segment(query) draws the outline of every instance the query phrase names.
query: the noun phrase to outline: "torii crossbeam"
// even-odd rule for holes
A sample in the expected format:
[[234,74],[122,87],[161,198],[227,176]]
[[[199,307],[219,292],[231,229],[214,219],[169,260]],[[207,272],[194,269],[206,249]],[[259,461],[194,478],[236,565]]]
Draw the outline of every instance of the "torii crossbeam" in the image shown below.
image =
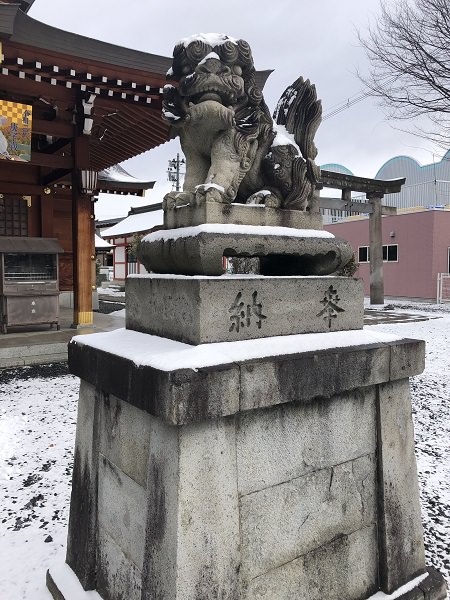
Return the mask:
[[[325,187],[342,190],[342,198],[323,198],[319,196],[316,200],[317,207],[334,209],[357,213],[369,214],[370,282],[370,304],[384,304],[384,292],[381,215],[390,215],[398,213],[396,207],[387,206],[382,204],[382,200],[385,194],[398,193],[405,182],[405,178],[384,181],[359,177],[325,170],[321,170],[321,179],[318,189]],[[351,196],[352,191],[365,193],[369,202],[353,202]]]

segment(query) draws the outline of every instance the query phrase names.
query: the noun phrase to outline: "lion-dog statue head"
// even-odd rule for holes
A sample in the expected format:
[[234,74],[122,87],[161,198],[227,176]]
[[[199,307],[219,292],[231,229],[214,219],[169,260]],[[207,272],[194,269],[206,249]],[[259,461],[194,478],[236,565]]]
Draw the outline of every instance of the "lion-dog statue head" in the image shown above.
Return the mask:
[[[290,184],[285,177],[281,186],[279,166],[272,156],[282,148],[270,150],[276,134],[274,123],[255,79],[255,70],[250,46],[246,41],[234,39],[224,34],[199,34],[180,41],[174,48],[172,66],[167,75],[168,80],[176,82],[177,86],[169,84],[164,87],[163,104],[163,116],[172,126],[172,137],[179,135],[182,148],[186,158],[186,171],[183,192],[172,192],[165,197],[165,209],[188,204],[197,205],[207,201],[213,201],[225,203],[255,201],[257,194],[263,190],[266,206],[270,197],[273,206],[281,206]],[[298,153],[294,145],[287,145],[288,154],[294,156]]]

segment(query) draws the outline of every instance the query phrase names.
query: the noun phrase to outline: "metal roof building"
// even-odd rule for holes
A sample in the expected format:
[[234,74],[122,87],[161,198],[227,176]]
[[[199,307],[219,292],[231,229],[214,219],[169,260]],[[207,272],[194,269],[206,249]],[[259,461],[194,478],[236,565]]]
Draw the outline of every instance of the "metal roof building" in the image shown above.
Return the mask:
[[[450,149],[442,158],[429,164],[422,165],[416,160],[407,156],[396,156],[387,161],[377,172],[375,179],[388,180],[406,177],[406,182],[400,193],[386,195],[382,202],[387,205],[402,208],[424,207],[429,208],[441,208],[450,204]],[[342,173],[352,174],[348,168],[342,165],[335,163],[331,164],[321,165],[322,169],[331,170]],[[341,218],[347,216],[342,214]]]
[[439,161],[425,165],[421,165],[413,158],[406,156],[398,156],[391,159],[382,166],[376,175],[376,179],[391,179],[401,176],[406,178],[406,182],[400,193],[390,195],[384,199],[385,204],[402,208],[410,208],[419,206],[428,207],[443,207],[450,204],[450,149]]

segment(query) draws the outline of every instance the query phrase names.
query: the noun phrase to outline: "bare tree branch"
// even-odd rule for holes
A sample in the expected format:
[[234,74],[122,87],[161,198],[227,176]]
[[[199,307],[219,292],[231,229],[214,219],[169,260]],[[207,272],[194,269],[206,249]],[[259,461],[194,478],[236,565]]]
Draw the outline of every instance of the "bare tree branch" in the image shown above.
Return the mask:
[[370,64],[369,75],[358,75],[368,89],[369,94],[380,99],[388,114],[388,118],[413,121],[419,117],[427,116],[430,126],[428,130],[418,129],[421,133],[441,144],[446,141],[447,148],[450,140],[450,0],[381,0],[381,16],[375,26],[371,27],[365,37],[359,34],[359,39],[367,54]]

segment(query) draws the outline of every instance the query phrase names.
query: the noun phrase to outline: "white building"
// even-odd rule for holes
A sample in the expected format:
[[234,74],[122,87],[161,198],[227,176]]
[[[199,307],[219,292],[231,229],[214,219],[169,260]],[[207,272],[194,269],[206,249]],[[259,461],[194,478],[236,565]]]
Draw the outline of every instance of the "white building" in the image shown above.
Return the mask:
[[105,230],[101,231],[101,236],[114,246],[113,253],[113,279],[117,281],[124,281],[127,275],[136,273],[139,274],[147,272],[144,266],[137,261],[133,247],[138,237],[163,227],[163,212],[161,203],[135,208],[131,208],[127,216],[119,222]]

